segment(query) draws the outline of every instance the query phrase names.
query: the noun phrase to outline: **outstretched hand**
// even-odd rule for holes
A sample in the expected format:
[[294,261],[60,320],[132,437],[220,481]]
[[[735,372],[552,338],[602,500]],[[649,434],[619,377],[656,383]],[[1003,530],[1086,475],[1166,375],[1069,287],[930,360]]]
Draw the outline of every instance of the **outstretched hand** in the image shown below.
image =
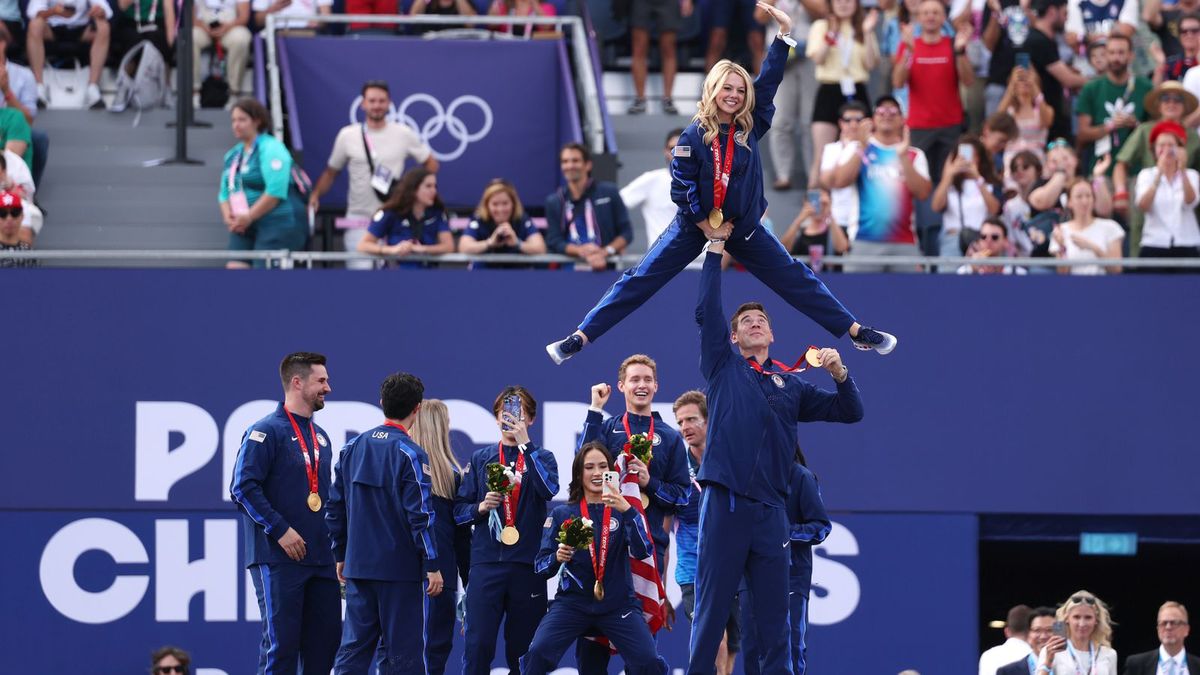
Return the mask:
[[779,25],[781,34],[790,34],[792,25],[791,17],[787,13],[772,5],[760,0],[756,3],[758,8],[770,15]]

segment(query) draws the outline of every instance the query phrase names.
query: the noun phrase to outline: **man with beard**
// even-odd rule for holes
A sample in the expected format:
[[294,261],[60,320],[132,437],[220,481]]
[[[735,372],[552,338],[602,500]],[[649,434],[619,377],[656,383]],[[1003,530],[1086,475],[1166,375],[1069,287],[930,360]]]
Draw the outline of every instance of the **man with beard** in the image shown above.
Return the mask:
[[[392,187],[399,179],[409,158],[420,163],[429,171],[436,173],[439,165],[430,148],[412,128],[388,120],[391,104],[388,82],[381,80],[370,80],[363,85],[361,107],[365,114],[365,123],[347,125],[341,129],[335,139],[328,164],[310,194],[309,207],[314,211],[319,208],[320,197],[328,191],[342,170],[349,165],[349,176],[345,217],[345,251],[354,251],[365,234],[371,218],[390,194]],[[371,269],[373,261],[351,261],[347,267]]]
[[616,185],[608,182],[592,181],[591,174],[593,166],[590,152],[584,144],[568,143],[559,151],[560,168],[567,184],[546,197],[545,207],[547,225],[545,237],[549,252],[567,255],[581,259],[595,271],[605,270],[608,266],[608,257],[618,255],[633,241],[634,235],[628,212]]
[[285,398],[274,412],[251,425],[245,434],[235,462],[230,491],[241,512],[244,549],[264,625],[257,672],[261,675],[277,673],[327,673],[332,669],[341,631],[341,598],[324,510],[329,494],[332,458],[328,436],[312,422],[314,413],[324,407],[325,397],[331,390],[324,355],[300,351],[286,356],[279,367]]
[[1119,149],[1135,127],[1147,118],[1142,101],[1154,86],[1148,79],[1133,75],[1129,66],[1133,53],[1131,40],[1124,35],[1114,34],[1107,39],[1105,47],[1107,58],[1107,71],[1086,84],[1081,90],[1075,105],[1079,144],[1084,153],[1085,171],[1089,173],[1096,160]]

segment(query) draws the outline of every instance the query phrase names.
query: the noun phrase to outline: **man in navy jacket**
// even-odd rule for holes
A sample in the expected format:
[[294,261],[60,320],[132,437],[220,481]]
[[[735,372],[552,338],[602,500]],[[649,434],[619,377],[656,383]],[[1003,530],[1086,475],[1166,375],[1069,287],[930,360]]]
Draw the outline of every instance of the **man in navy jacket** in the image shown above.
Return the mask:
[[545,237],[548,251],[580,258],[597,271],[607,269],[609,256],[619,255],[632,241],[634,236],[629,214],[616,185],[608,182],[596,182],[591,179],[592,161],[588,148],[581,143],[569,143],[560,150],[560,166],[567,185],[548,196],[545,204],[547,224]]
[[425,675],[424,642],[424,620],[427,610],[426,598],[440,595],[443,586],[434,534],[434,516],[428,455],[408,436],[424,394],[422,380],[405,372],[388,376],[381,385],[381,402],[386,422],[354,438],[341,452],[326,514],[339,576],[346,584],[346,618],[336,664],[338,674],[368,673],[377,645],[386,653],[384,673]]

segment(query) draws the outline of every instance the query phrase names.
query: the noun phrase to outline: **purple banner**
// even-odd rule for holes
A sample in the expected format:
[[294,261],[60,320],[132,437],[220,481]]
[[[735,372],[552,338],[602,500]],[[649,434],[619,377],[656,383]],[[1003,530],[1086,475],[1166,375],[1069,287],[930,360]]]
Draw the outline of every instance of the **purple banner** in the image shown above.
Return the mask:
[[[336,133],[344,126],[364,119],[358,104],[363,82],[379,78],[389,82],[393,104],[391,119],[411,126],[429,143],[440,163],[439,187],[443,200],[453,207],[474,207],[487,181],[501,176],[514,182],[523,201],[539,206],[560,181],[556,150],[562,143],[580,139],[571,75],[559,41],[479,41],[376,38],[280,38],[281,61],[289,65],[284,75],[285,92],[295,102],[291,108],[304,142],[303,166],[314,179],[325,169]],[[346,182],[344,174],[323,201],[327,206],[345,203]]]

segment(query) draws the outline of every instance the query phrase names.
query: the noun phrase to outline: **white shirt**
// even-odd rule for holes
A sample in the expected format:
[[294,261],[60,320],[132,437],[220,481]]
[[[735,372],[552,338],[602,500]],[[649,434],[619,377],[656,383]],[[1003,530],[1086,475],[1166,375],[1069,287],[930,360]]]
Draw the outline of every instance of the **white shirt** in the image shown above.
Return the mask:
[[969,179],[964,179],[961,191],[951,186],[947,194],[947,204],[943,214],[943,223],[942,232],[947,233],[955,233],[965,229],[978,231],[989,214],[984,196],[977,181]]
[[645,225],[647,246],[652,245],[673,220],[678,211],[678,207],[671,199],[671,176],[669,167],[646,171],[620,190],[620,197],[628,209],[640,208]]
[[[1096,665],[1087,671],[1087,675],[1118,675],[1117,664],[1117,653],[1109,647],[1100,646],[1095,654]],[[1077,675],[1080,671],[1069,650],[1064,650],[1057,653],[1053,662],[1053,675]],[[1084,651],[1082,660],[1086,660],[1088,652]]]
[[[275,25],[279,28],[308,28],[308,22],[304,20],[294,20],[284,19],[284,17],[299,16],[309,16],[318,14],[318,7],[331,7],[334,0],[293,0],[290,5],[275,13],[279,22]],[[266,12],[274,0],[252,0],[252,10],[256,12]]]
[[[979,660],[979,675],[995,675],[999,668],[1024,658],[1032,653],[1032,647],[1025,641],[1011,636],[1002,644],[984,651]],[[967,272],[959,271],[961,273],[971,273],[969,266]]]
[[[1082,259],[1100,259],[1093,251],[1077,246],[1072,239],[1072,233],[1081,235],[1095,244],[1103,250],[1107,250],[1110,244],[1124,238],[1124,233],[1120,226],[1114,221],[1102,218],[1095,218],[1090,225],[1082,230],[1069,230],[1063,224],[1063,232],[1065,244],[1066,258],[1071,260]],[[1098,265],[1083,265],[1070,267],[1072,275],[1101,275],[1106,274],[1105,269]],[[1056,239],[1052,237],[1049,248],[1050,254],[1056,254],[1061,250]],[[1060,652],[1055,659],[1061,658],[1065,652]]]
[[62,5],[74,10],[70,16],[51,16],[46,19],[48,25],[75,28],[86,27],[91,20],[87,13],[93,5],[103,7],[106,18],[111,19],[113,14],[107,0],[30,0],[26,12],[28,19],[35,19],[40,12],[48,10],[55,6]]
[[1168,675],[1167,662],[1171,661],[1175,661],[1175,668],[1174,675],[1191,675],[1188,670],[1186,656],[1186,649],[1181,649],[1179,653],[1172,657],[1168,655],[1164,647],[1160,646],[1158,664],[1157,675]]
[[[847,229],[847,236],[852,240],[857,232],[859,202],[858,197],[857,182],[853,182],[850,186],[831,190],[831,211],[834,221],[838,224]],[[822,153],[820,165],[820,172],[833,170],[847,161],[859,149],[859,144],[852,142],[835,141],[826,145]]]
[[[348,165],[349,178],[347,200],[347,217],[370,218],[379,208],[381,204],[371,186],[372,172],[367,157],[367,148],[363,138],[363,124],[351,124],[341,129],[335,139],[327,167],[339,172]],[[424,162],[433,152],[410,127],[389,121],[384,128],[378,130],[367,128],[366,133],[372,152],[372,160],[375,166],[386,166],[395,180],[401,177],[406,160],[411,158],[417,162]]]
[[9,150],[5,149],[4,154],[6,166],[7,185],[0,186],[7,190],[12,186],[21,188],[21,196],[26,208],[23,209],[22,227],[30,228],[33,226],[31,213],[35,188],[31,173],[23,158]]
[[[1162,248],[1200,246],[1200,230],[1194,209],[1200,202],[1200,173],[1193,169],[1187,169],[1185,173],[1177,172],[1174,181],[1169,181],[1164,177],[1158,177],[1158,186],[1150,209],[1146,210],[1140,245]],[[1139,201],[1153,185],[1158,173],[1157,167],[1140,170],[1136,180],[1135,199]],[[1194,193],[1192,201],[1184,201],[1184,174]]]
[[[1074,34],[1082,37],[1085,33],[1085,29],[1079,0],[1068,0],[1068,14],[1065,26],[1065,32]],[[1116,21],[1136,29],[1140,21],[1140,12],[1138,0],[1124,0]],[[1121,2],[1122,0],[1110,0],[1106,3],[1099,0],[1091,0],[1093,5],[1106,7],[1113,2]],[[1106,36],[1109,31],[1098,31]]]

